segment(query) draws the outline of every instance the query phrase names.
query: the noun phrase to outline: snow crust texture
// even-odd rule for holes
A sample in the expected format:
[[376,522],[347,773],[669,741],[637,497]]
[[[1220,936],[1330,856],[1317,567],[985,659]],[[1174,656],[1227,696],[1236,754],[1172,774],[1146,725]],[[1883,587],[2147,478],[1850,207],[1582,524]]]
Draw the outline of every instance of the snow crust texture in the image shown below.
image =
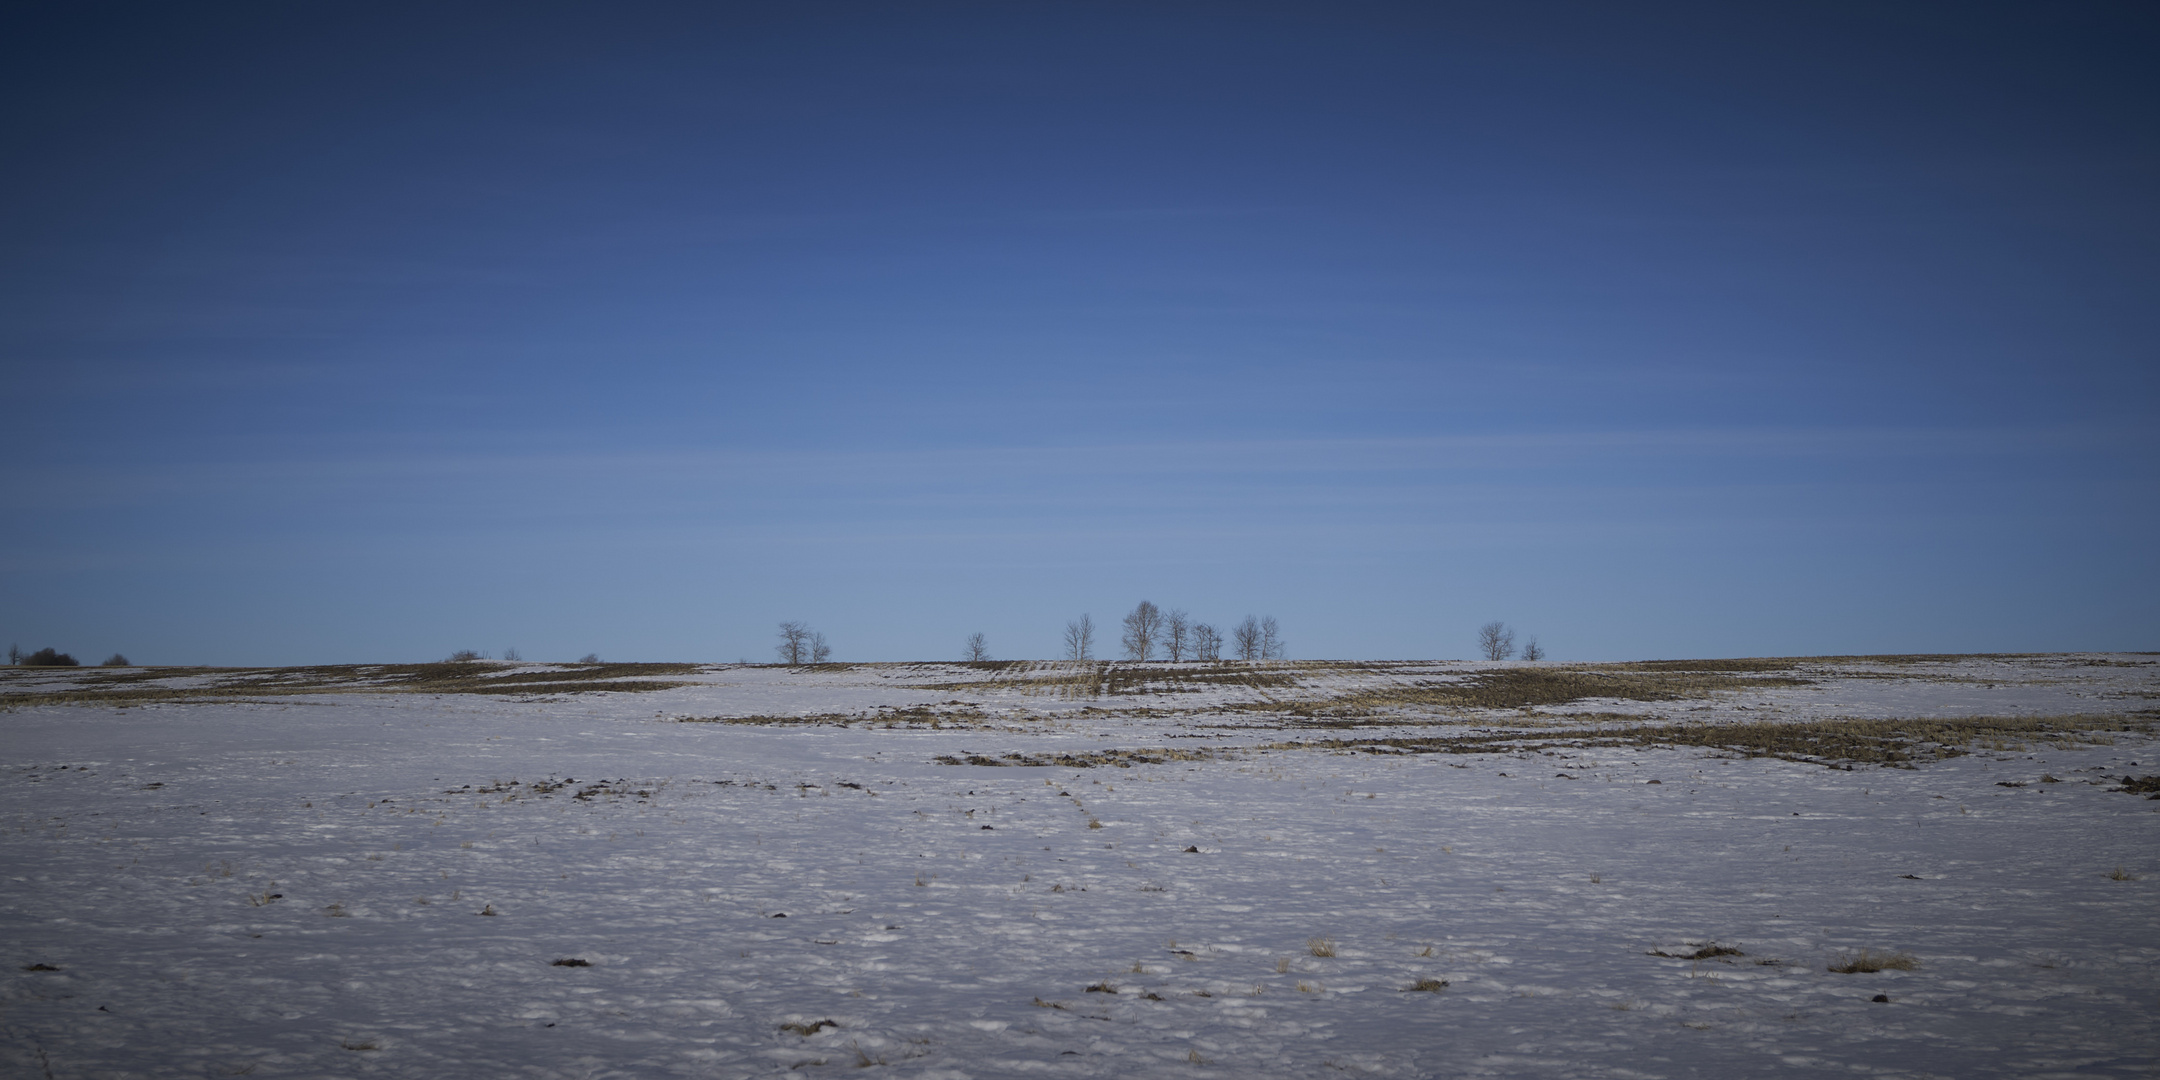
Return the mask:
[[[1317,1077],[2148,1076],[2160,1053],[2160,807],[2136,782],[2160,771],[2152,734],[2160,656],[1828,658],[1749,667],[1462,664],[673,666],[592,674],[576,665],[321,669],[282,672],[8,671],[0,677],[0,1071],[7,1077],[720,1077],[830,1074],[929,1077]],[[1839,757],[1843,742],[1720,744],[1701,729],[1988,718],[1891,766]]]

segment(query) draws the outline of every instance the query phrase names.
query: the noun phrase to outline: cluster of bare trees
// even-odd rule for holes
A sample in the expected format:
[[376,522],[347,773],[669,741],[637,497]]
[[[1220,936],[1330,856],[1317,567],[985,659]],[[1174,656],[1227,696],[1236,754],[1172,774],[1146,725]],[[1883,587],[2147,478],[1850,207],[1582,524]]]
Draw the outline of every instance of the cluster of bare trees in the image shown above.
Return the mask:
[[[1174,662],[1187,660],[1220,661],[1226,642],[1239,660],[1282,659],[1284,646],[1277,621],[1271,616],[1261,620],[1249,616],[1233,630],[1227,642],[1222,632],[1210,624],[1193,620],[1184,610],[1165,611],[1145,599],[1123,618],[1120,643],[1128,659],[1145,661],[1162,657]],[[1064,635],[1064,658],[1072,661],[1093,659],[1094,626],[1088,614],[1067,624]]]
[[831,651],[823,633],[811,629],[805,623],[797,621],[785,621],[779,624],[779,641],[775,648],[782,662],[793,667],[806,663],[825,663],[830,659]]
[[1094,638],[1094,628],[1090,616],[1084,613],[1079,619],[1068,623],[1064,635],[1064,645],[1063,658],[1070,660],[1089,660],[1093,658]]
[[[1503,622],[1495,620],[1481,627],[1478,634],[1479,648],[1485,659],[1492,661],[1506,660],[1515,655],[1515,631]],[[1545,654],[1536,637],[1532,635],[1521,648],[1521,659],[1528,661],[1538,661],[1544,659]]]
[[1235,653],[1241,660],[1278,660],[1283,658],[1285,645],[1281,637],[1278,623],[1272,615],[1256,620],[1249,615],[1232,631],[1232,641]]

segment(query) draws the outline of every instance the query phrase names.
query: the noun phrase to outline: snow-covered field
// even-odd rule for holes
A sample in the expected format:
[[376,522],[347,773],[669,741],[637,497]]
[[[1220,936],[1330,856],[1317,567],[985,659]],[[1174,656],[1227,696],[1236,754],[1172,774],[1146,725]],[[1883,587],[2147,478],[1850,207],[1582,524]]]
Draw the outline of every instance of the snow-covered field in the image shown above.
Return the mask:
[[[13,1076],[727,1077],[872,1069],[916,1076],[2152,1076],[2160,1049],[2160,803],[2113,788],[2159,771],[2160,656],[1822,659],[1762,665],[1363,664],[1185,665],[470,666],[256,672],[10,669],[0,676],[0,975],[0,1075]],[[1737,732],[1815,720],[2002,717],[1954,757],[1916,750],[1909,767],[1837,766],[1838,742],[1786,758],[1721,751],[1700,724]],[[1864,949],[1917,964],[1865,974],[1827,970]]]

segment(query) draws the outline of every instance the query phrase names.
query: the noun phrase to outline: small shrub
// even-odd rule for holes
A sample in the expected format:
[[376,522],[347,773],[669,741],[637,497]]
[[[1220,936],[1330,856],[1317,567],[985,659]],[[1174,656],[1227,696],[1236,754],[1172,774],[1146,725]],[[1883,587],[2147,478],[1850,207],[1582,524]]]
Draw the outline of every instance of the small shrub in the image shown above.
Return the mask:
[[811,1023],[790,1022],[779,1024],[780,1030],[787,1031],[803,1037],[813,1036],[825,1028],[829,1027],[837,1029],[841,1026],[835,1021],[828,1018]]
[[1835,973],[1873,973],[1885,970],[1915,970],[1920,966],[1917,958],[1909,952],[1876,953],[1864,948],[1856,954],[1848,954],[1828,966],[1829,971]]
[[1337,945],[1333,939],[1325,937],[1313,937],[1308,940],[1307,947],[1312,956],[1326,958],[1338,956]]
[[2139,876],[2130,872],[2123,866],[2118,865],[2108,875],[2110,880],[2119,881],[2134,881],[2139,880]]
[[1105,980],[1085,987],[1085,992],[1096,993],[1116,994],[1120,991],[1116,985]]
[[482,654],[474,650],[466,649],[456,651],[449,656],[445,662],[454,663],[463,663],[474,662],[482,659]]
[[1421,978],[1408,990],[1412,992],[1439,992],[1447,988],[1450,983],[1446,980],[1427,978]]
[[601,662],[596,653],[588,653],[581,657],[578,662],[584,664],[597,664]]
[[116,652],[106,659],[101,666],[110,667],[124,667],[133,666],[129,660],[123,654]]

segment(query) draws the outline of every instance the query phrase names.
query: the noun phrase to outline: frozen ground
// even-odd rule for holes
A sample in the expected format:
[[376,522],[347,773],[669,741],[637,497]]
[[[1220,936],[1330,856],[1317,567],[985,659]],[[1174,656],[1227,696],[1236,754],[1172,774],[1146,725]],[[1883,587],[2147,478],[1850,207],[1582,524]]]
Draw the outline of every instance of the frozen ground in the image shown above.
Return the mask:
[[[306,669],[285,672],[5,671],[0,687],[0,1075],[13,1076],[727,1077],[872,1069],[916,1076],[2153,1076],[2160,1044],[2160,803],[2111,789],[2160,769],[2151,735],[2160,656],[1822,659],[1747,666],[1387,665],[899,665]],[[1621,737],[1632,728],[1972,716],[2005,718],[1959,756],[1846,767]],[[1842,975],[1826,968],[1860,950],[1911,954],[1917,968]]]

